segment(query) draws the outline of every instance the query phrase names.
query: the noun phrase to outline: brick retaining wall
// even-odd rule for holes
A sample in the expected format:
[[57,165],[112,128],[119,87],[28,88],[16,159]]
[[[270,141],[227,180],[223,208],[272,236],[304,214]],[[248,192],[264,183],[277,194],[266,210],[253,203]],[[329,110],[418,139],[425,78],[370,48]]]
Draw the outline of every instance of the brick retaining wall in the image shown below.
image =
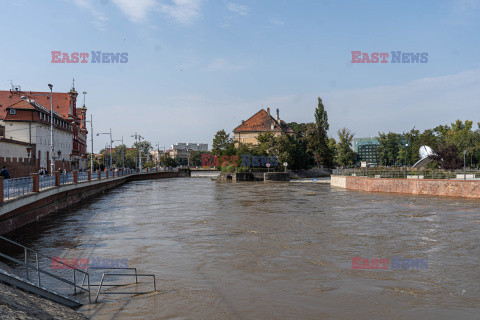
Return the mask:
[[474,198],[480,198],[480,181],[449,180],[441,179],[401,179],[379,178],[356,177],[350,176],[332,176],[331,185],[348,189],[369,192],[382,192],[399,193],[419,195],[429,195]]

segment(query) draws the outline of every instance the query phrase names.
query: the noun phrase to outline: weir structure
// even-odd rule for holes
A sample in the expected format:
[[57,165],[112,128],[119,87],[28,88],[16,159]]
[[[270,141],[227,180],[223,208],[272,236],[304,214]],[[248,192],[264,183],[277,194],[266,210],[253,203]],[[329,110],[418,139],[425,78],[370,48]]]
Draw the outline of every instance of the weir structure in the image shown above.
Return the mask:
[[[189,169],[168,169],[154,168],[141,171],[127,170],[122,170],[106,172],[97,172],[92,175],[90,172],[79,173],[75,172],[67,175],[59,173],[45,177],[33,174],[29,177],[14,180],[10,179],[4,180],[0,176],[0,235],[10,232],[54,212],[80,202],[89,197],[99,194],[128,182],[133,181],[182,177],[187,177],[191,175]],[[16,196],[11,197],[12,193]],[[9,197],[5,197],[7,193]]]

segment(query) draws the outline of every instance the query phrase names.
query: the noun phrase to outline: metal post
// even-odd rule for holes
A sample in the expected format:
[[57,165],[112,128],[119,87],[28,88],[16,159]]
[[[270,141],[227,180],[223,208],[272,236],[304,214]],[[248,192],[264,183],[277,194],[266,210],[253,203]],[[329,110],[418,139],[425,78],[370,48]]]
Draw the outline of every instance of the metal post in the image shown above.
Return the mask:
[[76,295],[76,270],[77,269],[73,268],[73,275],[74,291],[74,295]]
[[94,154],[93,139],[93,117],[91,114],[91,121],[90,119],[91,129],[91,171],[93,174],[93,158]]
[[29,272],[28,251],[25,247],[24,249],[25,262],[26,268],[26,276],[27,280],[30,280],[29,276]]
[[27,151],[28,163],[27,168],[28,166],[28,171],[27,169],[28,173],[27,176],[30,176],[30,150],[29,152],[28,148],[27,146]]
[[36,264],[38,279],[38,286],[41,286],[40,275],[39,263],[38,259],[38,255],[39,254],[35,253],[36,259]]
[[466,180],[466,150],[463,151],[464,159],[464,180]]
[[110,146],[110,168],[112,168],[113,164],[113,152],[112,154],[113,150],[112,151],[113,147],[113,144],[112,131],[110,127],[110,143],[111,141]]
[[50,167],[50,173],[53,173],[55,170],[54,157],[53,152],[54,154],[54,148],[53,121],[53,86],[52,84],[48,84],[49,87],[51,92],[50,99],[51,104],[50,117],[50,132],[51,136],[50,147],[50,162],[51,160]]

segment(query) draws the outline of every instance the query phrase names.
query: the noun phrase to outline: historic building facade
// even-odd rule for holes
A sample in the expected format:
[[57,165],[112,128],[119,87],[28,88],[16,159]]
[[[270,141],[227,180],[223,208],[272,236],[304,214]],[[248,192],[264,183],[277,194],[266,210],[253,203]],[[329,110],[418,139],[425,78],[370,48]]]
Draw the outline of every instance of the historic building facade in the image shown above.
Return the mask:
[[270,115],[270,107],[266,110],[262,109],[255,114],[233,130],[235,143],[237,147],[239,143],[257,145],[258,143],[257,137],[260,133],[270,132],[277,136],[287,134],[294,134],[294,130],[289,127],[286,122],[279,118],[279,109],[277,109],[276,119]]

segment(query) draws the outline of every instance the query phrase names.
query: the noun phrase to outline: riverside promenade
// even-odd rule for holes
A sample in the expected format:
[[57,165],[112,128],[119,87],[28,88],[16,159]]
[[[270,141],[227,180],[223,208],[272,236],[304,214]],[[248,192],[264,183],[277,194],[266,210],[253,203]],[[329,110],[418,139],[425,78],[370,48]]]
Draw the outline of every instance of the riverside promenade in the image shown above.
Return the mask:
[[63,209],[80,202],[85,199],[121,185],[127,182],[132,181],[167,178],[186,177],[190,176],[190,169],[157,167],[141,171],[129,169],[116,171],[76,172],[65,174],[58,172],[50,175],[40,176],[36,174],[32,174],[28,177],[4,180],[0,177],[0,235],[10,232],[56,211]]

